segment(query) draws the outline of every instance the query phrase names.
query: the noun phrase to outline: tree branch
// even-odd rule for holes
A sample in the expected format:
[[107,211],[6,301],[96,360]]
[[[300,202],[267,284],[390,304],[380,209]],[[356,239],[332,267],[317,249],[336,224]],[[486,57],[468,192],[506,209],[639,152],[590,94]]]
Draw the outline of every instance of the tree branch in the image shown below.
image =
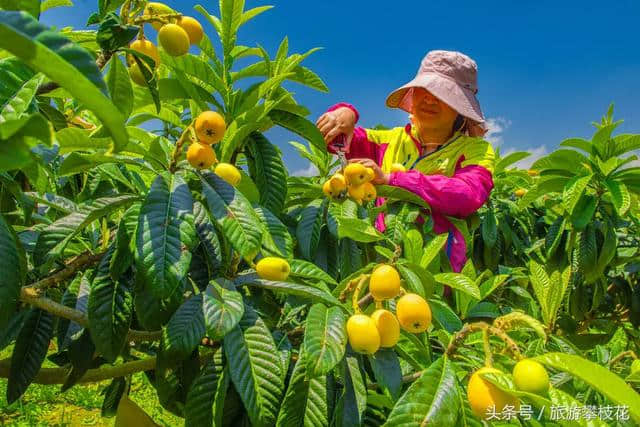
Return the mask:
[[80,270],[91,265],[98,263],[104,255],[106,253],[93,254],[86,251],[72,260],[62,269],[55,273],[26,287],[39,290],[55,285],[74,275]]
[[[82,312],[63,305],[40,295],[38,290],[31,287],[23,287],[21,290],[20,300],[25,303],[35,306],[56,316],[64,318],[75,322],[81,326],[87,328],[89,324],[87,316]],[[129,330],[127,337],[127,341],[135,342],[150,341],[154,341],[160,339],[161,335],[161,331],[147,331]]]
[[[150,358],[128,362],[113,366],[109,365],[95,369],[88,370],[82,378],[77,382],[84,383],[97,382],[125,376],[136,373],[155,369],[156,363],[156,357],[150,357]],[[32,383],[49,385],[56,384],[63,384],[68,376],[70,368],[41,368]],[[10,359],[0,360],[0,378],[8,378],[11,366]]]

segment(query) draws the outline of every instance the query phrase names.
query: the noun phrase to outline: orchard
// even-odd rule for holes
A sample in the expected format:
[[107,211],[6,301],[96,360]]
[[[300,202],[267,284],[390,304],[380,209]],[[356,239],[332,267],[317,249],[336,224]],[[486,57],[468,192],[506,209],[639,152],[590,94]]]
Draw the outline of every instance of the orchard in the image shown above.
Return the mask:
[[[0,140],[0,353],[0,388],[9,407],[18,408],[32,384],[44,384],[60,392],[99,382],[103,400],[101,416],[125,427],[156,424],[129,396],[133,376],[142,373],[160,405],[190,426],[374,426],[479,426],[484,425],[563,426],[640,425],[640,168],[633,152],[640,149],[640,135],[617,133],[612,106],[594,126],[592,139],[569,138],[526,171],[513,166],[530,153],[496,154],[492,195],[479,212],[463,219],[451,219],[469,243],[468,260],[460,272],[454,272],[446,255],[447,234],[435,234],[427,202],[402,188],[373,184],[373,171],[358,163],[346,164],[330,154],[308,111],[282,84],[290,81],[324,93],[329,90],[319,75],[302,64],[317,49],[290,54],[286,37],[273,57],[259,44],[242,45],[237,32],[272,6],[246,9],[243,0],[220,0],[220,4],[181,11],[143,0],[99,0],[97,11],[87,18],[90,30],[52,29],[37,21],[41,12],[68,2],[16,0],[0,6]],[[264,134],[276,126],[294,132],[303,142],[290,143],[320,171],[316,177],[291,176],[277,145]],[[580,409],[579,418],[558,418],[557,408]],[[379,213],[387,214],[384,233],[373,226]]]

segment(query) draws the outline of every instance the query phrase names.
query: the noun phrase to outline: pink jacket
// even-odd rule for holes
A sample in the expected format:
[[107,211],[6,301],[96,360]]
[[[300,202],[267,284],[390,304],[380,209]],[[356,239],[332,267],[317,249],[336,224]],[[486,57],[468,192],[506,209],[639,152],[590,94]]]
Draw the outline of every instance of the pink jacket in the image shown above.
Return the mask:
[[[346,158],[369,158],[375,161],[385,172],[389,172],[392,163],[401,163],[407,168],[407,172],[395,172],[390,174],[390,185],[404,188],[418,195],[429,204],[436,234],[449,233],[446,249],[453,271],[460,272],[466,261],[467,244],[462,234],[447,217],[464,218],[477,211],[487,200],[493,187],[492,175],[494,155],[490,144],[483,140],[458,134],[434,153],[424,154],[414,129],[409,124],[402,128],[380,131],[356,127]],[[329,112],[341,107],[349,107],[356,115],[356,122],[360,116],[357,111],[351,104],[341,103],[330,107]],[[380,214],[376,221],[376,227],[381,231],[385,230],[384,214]],[[328,146],[328,151],[336,153],[333,140]],[[382,204],[384,200],[378,199],[376,205]]]

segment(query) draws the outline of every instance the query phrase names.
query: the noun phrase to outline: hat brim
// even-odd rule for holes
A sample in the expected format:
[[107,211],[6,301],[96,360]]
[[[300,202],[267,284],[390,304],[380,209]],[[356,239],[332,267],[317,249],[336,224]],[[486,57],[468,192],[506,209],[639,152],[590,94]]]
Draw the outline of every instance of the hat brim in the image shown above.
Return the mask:
[[479,103],[473,91],[462,87],[452,80],[446,77],[436,73],[423,73],[401,87],[393,91],[387,98],[386,105],[392,108],[401,108],[410,113],[412,112],[412,103],[411,96],[407,96],[410,89],[415,88],[423,88],[448,105],[460,114],[470,119],[479,124],[484,124],[485,120]]

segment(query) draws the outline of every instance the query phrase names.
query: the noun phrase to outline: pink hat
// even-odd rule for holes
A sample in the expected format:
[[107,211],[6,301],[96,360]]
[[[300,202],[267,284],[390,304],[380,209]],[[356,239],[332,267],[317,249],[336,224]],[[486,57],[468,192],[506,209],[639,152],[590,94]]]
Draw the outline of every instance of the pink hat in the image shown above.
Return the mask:
[[477,90],[477,65],[471,58],[459,52],[439,50],[429,51],[422,61],[416,77],[406,84],[392,92],[387,98],[386,105],[392,108],[400,108],[410,113],[412,112],[412,88],[423,88],[473,122],[469,125],[470,133],[475,136],[481,136],[486,132],[485,121],[480,105],[476,97]]

